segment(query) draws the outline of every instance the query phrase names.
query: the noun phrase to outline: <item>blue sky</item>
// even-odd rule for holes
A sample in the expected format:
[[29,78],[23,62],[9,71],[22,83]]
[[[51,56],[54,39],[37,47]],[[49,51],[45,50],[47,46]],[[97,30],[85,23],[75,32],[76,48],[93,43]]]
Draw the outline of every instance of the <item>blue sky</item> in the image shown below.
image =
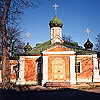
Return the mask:
[[[64,25],[63,30],[63,34],[70,35],[71,35],[73,40],[79,43],[79,45],[83,46],[84,43],[87,39],[87,34],[84,32],[88,27],[91,31],[90,36],[90,40],[95,43],[95,40],[96,36],[100,31],[100,0],[56,0],[56,2],[59,6],[57,15],[62,21]],[[22,17],[22,25],[21,23],[24,33],[21,35],[23,35],[23,39],[25,42],[29,42],[32,46],[35,46],[36,43],[39,43],[44,42],[50,39],[50,31],[49,24],[50,20],[54,17],[54,10],[52,7],[52,6],[54,3],[48,1],[50,0],[40,0],[40,3],[38,8],[32,9],[27,9],[24,11],[24,15]]]

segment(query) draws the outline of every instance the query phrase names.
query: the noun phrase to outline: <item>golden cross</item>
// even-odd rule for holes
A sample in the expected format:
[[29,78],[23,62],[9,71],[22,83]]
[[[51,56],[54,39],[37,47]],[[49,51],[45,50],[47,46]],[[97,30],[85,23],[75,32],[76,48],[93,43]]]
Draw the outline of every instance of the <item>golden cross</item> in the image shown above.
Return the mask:
[[87,34],[88,39],[90,37],[90,33],[91,31],[88,27],[85,31]]
[[55,5],[53,5],[53,7],[55,10],[55,16],[57,16],[57,8],[60,6],[55,3]]

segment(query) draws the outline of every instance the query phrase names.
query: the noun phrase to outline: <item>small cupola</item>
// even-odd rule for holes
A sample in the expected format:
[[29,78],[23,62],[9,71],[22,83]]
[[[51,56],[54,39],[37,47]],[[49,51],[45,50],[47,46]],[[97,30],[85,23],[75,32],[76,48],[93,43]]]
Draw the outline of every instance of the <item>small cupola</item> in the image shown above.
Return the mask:
[[89,38],[88,38],[84,45],[86,51],[87,50],[92,50],[93,46],[93,43],[90,42]]
[[62,28],[63,24],[61,20],[56,16],[50,21],[49,25],[50,27],[50,32],[51,36],[50,34],[51,38],[51,43],[53,44],[57,42],[62,43],[63,42],[62,37]]
[[50,21],[49,25],[51,29],[53,27],[58,27],[62,28],[63,24],[61,20],[56,16]]
[[50,39],[52,44],[59,43],[63,43],[62,34],[62,30],[63,24],[61,20],[57,17],[57,8],[59,7],[55,2],[55,6],[54,4],[53,7],[55,10],[55,15],[52,20],[51,20],[49,24],[50,28]]

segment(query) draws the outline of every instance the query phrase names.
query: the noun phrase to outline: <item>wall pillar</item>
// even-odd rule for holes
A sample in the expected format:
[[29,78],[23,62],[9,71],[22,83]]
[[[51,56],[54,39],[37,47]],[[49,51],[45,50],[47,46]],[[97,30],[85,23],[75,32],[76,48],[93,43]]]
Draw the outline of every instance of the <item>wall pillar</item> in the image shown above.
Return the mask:
[[98,65],[97,54],[93,54],[93,68],[94,66],[93,71],[93,82],[100,82],[100,75],[99,72],[100,74],[98,67]]
[[0,83],[2,83],[2,70],[0,70]]
[[19,76],[17,81],[16,84],[19,84],[24,85],[25,84],[24,73],[25,60],[23,57],[20,57],[20,59],[19,64],[20,62],[19,71]]
[[43,74],[42,87],[48,80],[48,56],[43,56]]
[[76,79],[75,66],[75,56],[70,56],[70,84],[76,84]]

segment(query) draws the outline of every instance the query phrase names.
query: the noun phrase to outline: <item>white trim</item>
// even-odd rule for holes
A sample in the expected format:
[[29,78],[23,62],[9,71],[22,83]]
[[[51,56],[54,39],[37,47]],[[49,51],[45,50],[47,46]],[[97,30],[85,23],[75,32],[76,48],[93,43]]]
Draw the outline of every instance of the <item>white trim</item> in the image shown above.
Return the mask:
[[21,55],[19,62],[20,62],[19,73],[19,77],[16,83],[17,84],[23,84],[21,85],[25,84],[24,74],[24,70],[25,58],[22,56]]
[[15,65],[11,65],[11,74],[14,74],[15,72],[13,67],[17,65],[16,63]]
[[100,78],[96,78],[92,81],[95,82],[100,82]]
[[43,54],[75,54],[75,52],[73,51],[68,51],[56,52],[48,52],[44,51]]
[[0,83],[2,83],[2,70],[0,70]]
[[28,85],[37,85],[39,83],[35,81],[25,81],[25,84]]
[[[39,83],[36,81],[24,81],[24,83],[23,84],[21,83],[23,82],[19,81],[15,84],[19,85],[37,85]],[[12,82],[14,82],[13,80]]]
[[87,79],[89,78],[85,79],[87,78],[81,79],[83,78],[77,78],[77,82],[91,82],[91,78]]
[[93,58],[97,58],[97,54],[93,54],[89,55],[77,55],[77,57],[92,57],[93,55]]
[[61,36],[58,36],[54,37],[51,41],[52,45],[53,44],[57,42],[61,43],[64,42],[60,37]]
[[80,73],[82,73],[82,62],[80,60]]
[[98,65],[97,55],[95,55],[97,54],[93,55],[93,60],[92,58],[93,62],[93,68],[94,66],[93,73],[93,81],[96,82],[100,82],[100,76],[99,72]]
[[48,56],[43,56],[43,74],[42,87],[48,80]]
[[91,55],[77,55],[77,57],[92,57],[92,53]]
[[93,54],[93,68],[94,66],[93,75],[93,81],[96,82],[100,82],[100,76],[98,66],[98,61],[96,53],[94,56]]
[[41,56],[20,56],[23,57],[24,59],[27,58],[39,58]]
[[98,70],[98,62],[97,55],[93,55],[93,60],[92,58],[93,62],[94,70]]
[[10,79],[10,82],[15,83],[16,83],[16,79]]
[[[57,45],[55,45],[47,49],[42,52],[43,53],[47,52],[48,50],[52,50],[56,49],[56,46],[58,46],[58,45],[62,47],[60,48],[66,48],[64,49],[68,48],[68,47],[58,44]],[[73,50],[71,49],[70,51],[75,51]],[[67,50],[64,51],[67,52]],[[62,50],[61,52],[63,52]],[[57,51],[56,50],[56,52],[57,52]],[[59,51],[58,50],[58,52],[59,52]],[[76,53],[77,52],[75,52],[75,53]]]
[[79,62],[80,64],[80,73],[82,73],[82,63],[83,62],[79,61],[76,62],[78,63]]
[[48,82],[71,82],[68,80],[48,80]]
[[76,79],[75,66],[75,56],[70,56],[70,84],[76,84]]

